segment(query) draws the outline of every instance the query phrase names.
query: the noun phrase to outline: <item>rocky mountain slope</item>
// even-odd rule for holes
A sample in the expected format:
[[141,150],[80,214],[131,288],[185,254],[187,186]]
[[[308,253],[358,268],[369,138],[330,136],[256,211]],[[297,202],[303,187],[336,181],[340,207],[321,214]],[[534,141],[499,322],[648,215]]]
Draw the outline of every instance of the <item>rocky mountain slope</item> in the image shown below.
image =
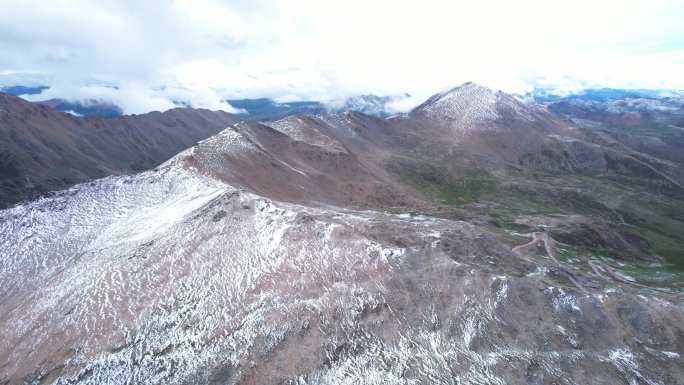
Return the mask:
[[0,212],[0,329],[6,337],[0,342],[0,383],[87,384],[163,383],[186,384],[553,384],[682,384],[684,321],[682,275],[665,251],[682,219],[677,184],[657,162],[607,134],[597,135],[540,107],[526,105],[505,94],[469,84],[432,98],[409,114],[382,119],[355,112],[288,117],[277,122],[239,122],[183,151],[157,168],[135,175],[113,176],[74,187]]
[[147,114],[110,119],[84,119],[56,111],[46,106],[30,103],[8,94],[0,94],[0,189],[0,208],[24,199],[31,198],[52,190],[61,189],[80,182],[109,175],[144,170],[159,164],[183,149],[218,132],[237,120],[227,113],[204,110],[186,109],[176,109],[161,113],[155,112]]
[[[633,95],[627,94],[620,97],[606,100],[599,100],[570,97],[553,101],[548,103],[548,108],[552,111],[573,120],[578,125],[590,128],[595,132],[605,132],[634,149],[658,158],[679,163],[684,162],[684,154],[680,149],[684,142],[684,98],[679,93],[660,97],[648,94],[641,94]],[[678,175],[681,181],[683,174],[679,172]]]

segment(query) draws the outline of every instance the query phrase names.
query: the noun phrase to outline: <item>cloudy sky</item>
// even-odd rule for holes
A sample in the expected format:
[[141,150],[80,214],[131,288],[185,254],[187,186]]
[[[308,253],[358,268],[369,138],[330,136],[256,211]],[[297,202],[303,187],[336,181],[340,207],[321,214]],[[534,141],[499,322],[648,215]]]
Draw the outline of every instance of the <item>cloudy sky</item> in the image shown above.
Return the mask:
[[230,109],[224,98],[269,97],[284,101],[300,99],[335,100],[362,93],[389,95],[410,93],[415,103],[435,92],[471,80],[505,91],[523,92],[537,85],[567,91],[596,86],[684,89],[684,0],[473,1],[399,0],[306,0],[166,1],[160,0],[78,1],[0,0],[0,86],[45,84],[52,88],[33,98],[105,99],[121,105],[128,114],[167,109],[177,100],[199,107]]

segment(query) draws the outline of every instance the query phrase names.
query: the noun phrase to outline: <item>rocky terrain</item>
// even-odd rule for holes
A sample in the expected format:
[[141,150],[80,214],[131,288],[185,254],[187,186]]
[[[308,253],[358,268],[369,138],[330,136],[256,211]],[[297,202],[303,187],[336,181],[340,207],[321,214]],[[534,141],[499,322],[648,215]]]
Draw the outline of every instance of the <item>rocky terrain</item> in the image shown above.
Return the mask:
[[0,212],[0,331],[0,384],[125,384],[130,383],[199,384],[683,384],[684,315],[681,232],[684,218],[680,161],[637,148],[612,131],[581,125],[543,105],[523,103],[509,95],[469,83],[435,96],[407,114],[383,118],[352,112],[290,116],[275,122],[236,122],[149,171],[94,180]]

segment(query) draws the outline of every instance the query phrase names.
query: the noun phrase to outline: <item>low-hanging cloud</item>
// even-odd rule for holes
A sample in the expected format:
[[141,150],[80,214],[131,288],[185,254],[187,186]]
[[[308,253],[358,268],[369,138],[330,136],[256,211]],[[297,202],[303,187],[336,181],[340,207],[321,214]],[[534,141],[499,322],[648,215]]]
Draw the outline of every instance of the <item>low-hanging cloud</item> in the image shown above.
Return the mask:
[[528,0],[515,2],[379,1],[262,0],[242,1],[60,1],[56,2],[4,0],[0,18],[0,85],[48,84],[51,88],[34,99],[57,97],[77,100],[98,99],[114,102],[128,114],[167,109],[179,104],[233,111],[224,99],[252,97],[328,100],[337,100],[353,95],[373,93],[389,95],[412,94],[412,98],[396,105],[403,110],[435,92],[470,80],[508,91],[523,92],[535,86],[549,86],[565,91],[594,86],[658,88],[684,88],[684,24],[680,20],[684,7],[680,1],[649,1],[621,0],[561,2]]

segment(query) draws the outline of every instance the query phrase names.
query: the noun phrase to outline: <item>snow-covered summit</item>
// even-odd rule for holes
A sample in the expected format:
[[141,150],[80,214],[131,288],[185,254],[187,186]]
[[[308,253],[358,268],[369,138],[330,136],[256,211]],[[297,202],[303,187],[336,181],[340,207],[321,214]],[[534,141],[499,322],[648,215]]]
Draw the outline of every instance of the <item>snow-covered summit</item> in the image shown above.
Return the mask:
[[496,108],[497,95],[493,90],[471,82],[462,85],[441,93],[435,94],[424,103],[416,108],[414,111],[419,111],[432,118],[442,119],[452,121],[458,121],[467,124],[490,120],[494,120],[499,117]]
[[419,113],[431,119],[457,123],[465,127],[495,121],[502,118],[513,116],[527,120],[532,120],[532,109],[514,97],[501,91],[496,91],[481,85],[472,82],[468,82],[444,92],[433,95],[425,102],[414,109],[412,113]]

